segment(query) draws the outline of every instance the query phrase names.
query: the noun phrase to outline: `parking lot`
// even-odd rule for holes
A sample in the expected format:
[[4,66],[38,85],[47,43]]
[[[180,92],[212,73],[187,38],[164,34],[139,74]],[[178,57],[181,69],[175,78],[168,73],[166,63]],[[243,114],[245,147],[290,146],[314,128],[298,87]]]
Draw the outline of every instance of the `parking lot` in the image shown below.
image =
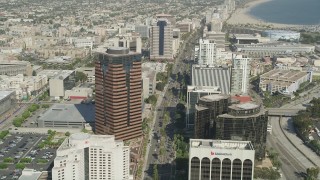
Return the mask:
[[47,135],[35,134],[11,134],[6,137],[0,144],[0,163],[4,162],[4,160],[9,158],[13,159],[13,163],[7,163],[9,168],[0,170],[0,179],[17,179],[21,174],[21,170],[16,170],[16,164],[22,160],[31,159],[31,163],[24,163],[26,168],[31,168],[40,171],[46,171],[51,166],[55,156],[56,149],[47,148],[41,149],[37,147],[39,143],[47,138]]

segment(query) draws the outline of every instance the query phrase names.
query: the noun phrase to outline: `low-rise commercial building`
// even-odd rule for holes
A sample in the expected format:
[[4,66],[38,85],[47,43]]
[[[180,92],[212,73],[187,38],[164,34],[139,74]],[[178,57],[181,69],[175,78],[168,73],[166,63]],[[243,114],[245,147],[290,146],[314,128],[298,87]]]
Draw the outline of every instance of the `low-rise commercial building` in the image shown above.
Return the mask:
[[87,82],[91,84],[94,84],[95,82],[95,68],[93,67],[80,67],[82,68],[77,68],[75,71],[77,72],[75,73],[80,72],[84,73],[87,77],[86,83]]
[[15,91],[0,91],[0,115],[1,115],[6,112],[11,108],[14,107],[16,102]]
[[76,87],[75,87],[70,90],[66,90],[65,92],[64,99],[86,99],[90,97],[92,97],[93,93],[93,92],[92,88]]
[[191,139],[190,138],[189,159],[189,167],[188,180],[200,180],[204,179],[211,180],[225,179],[244,180],[252,180],[254,172],[254,163],[255,151],[253,146],[250,141],[242,141],[220,140]]
[[42,127],[63,128],[76,128],[83,129],[86,124],[90,124],[93,128],[94,124],[94,120],[95,106],[92,104],[54,104],[54,105],[50,107],[47,111],[40,115],[36,121],[37,121],[38,127]]
[[84,180],[88,179],[93,180],[104,179],[127,180],[134,179],[130,175],[130,171],[129,167],[130,161],[130,151],[129,147],[124,145],[123,141],[117,140],[116,141],[114,135],[93,135],[82,133],[77,133],[72,135],[63,142],[57,150],[56,157],[54,161],[54,166],[52,169],[52,180],[62,180],[66,179],[75,180]]
[[192,79],[191,80],[192,86],[202,86],[219,87],[221,91],[221,93],[226,94],[230,94],[231,86],[231,71],[230,67],[220,67],[204,65],[193,65],[192,68],[191,73],[192,73],[191,77]]
[[299,71],[291,70],[290,70],[275,69],[263,74],[260,76],[260,80],[259,87],[260,87],[262,91],[277,92],[277,91],[283,93],[291,94],[299,89],[299,86],[303,83],[308,81],[311,82],[312,80],[312,75],[311,73]]
[[30,76],[32,75],[32,67],[30,63],[30,62],[25,61],[7,60],[0,60],[0,75],[4,75],[13,76],[20,74],[22,74]]
[[277,43],[271,43],[251,44],[236,44],[234,47],[235,50],[239,52],[245,53],[253,57],[271,56],[278,55],[291,55],[298,54],[313,53],[315,50],[315,46],[313,45],[300,44],[288,43],[279,42]]
[[65,95],[65,91],[67,90],[71,90],[75,85],[75,71],[69,70],[62,70],[54,71],[53,69],[55,76],[49,79],[50,97],[56,99],[63,98]]

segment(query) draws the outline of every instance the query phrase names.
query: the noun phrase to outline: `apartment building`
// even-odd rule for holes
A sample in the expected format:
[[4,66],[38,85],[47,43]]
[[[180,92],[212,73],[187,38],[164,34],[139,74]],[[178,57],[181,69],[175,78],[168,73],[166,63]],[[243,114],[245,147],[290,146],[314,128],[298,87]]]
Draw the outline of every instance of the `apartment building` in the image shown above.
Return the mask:
[[231,93],[234,94],[243,95],[248,94],[249,86],[250,75],[250,71],[251,67],[250,66],[251,62],[251,58],[245,55],[234,55],[232,61],[232,67],[231,86]]

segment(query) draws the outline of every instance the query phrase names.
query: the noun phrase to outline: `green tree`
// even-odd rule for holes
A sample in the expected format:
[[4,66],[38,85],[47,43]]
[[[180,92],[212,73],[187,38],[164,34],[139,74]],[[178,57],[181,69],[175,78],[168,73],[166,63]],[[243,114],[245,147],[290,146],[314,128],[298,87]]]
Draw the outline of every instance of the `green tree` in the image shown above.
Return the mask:
[[65,135],[66,136],[70,136],[70,132],[66,132]]
[[154,95],[150,95],[152,96],[148,96],[150,97],[145,100],[146,103],[151,103],[149,104],[155,105],[157,101],[157,97]]
[[0,169],[5,169],[9,166],[8,165],[7,163],[0,163]]
[[86,81],[87,79],[87,75],[85,73],[81,72],[76,72],[75,77],[76,82],[79,82],[80,80],[81,83]]
[[35,70],[33,70],[32,75],[32,76],[36,76],[37,74]]
[[30,158],[22,158],[20,161],[20,163],[31,163],[32,161],[32,159]]
[[153,180],[159,180],[159,177],[157,165],[156,163],[153,167]]
[[14,159],[10,157],[6,157],[8,158],[4,158],[3,162],[8,163],[13,163],[14,161]]
[[22,118],[25,119],[29,118],[30,116],[30,112],[29,111],[25,111],[22,115]]
[[3,130],[5,131],[1,131],[0,134],[0,139],[4,139],[9,133],[9,131],[7,130]]
[[165,86],[165,83],[161,82],[160,82],[156,84],[156,89],[160,91],[163,91]]
[[310,167],[312,168],[308,168],[307,171],[307,178],[305,179],[310,180],[317,180],[317,178],[319,174],[320,170],[319,167]]
[[25,168],[25,164],[23,163],[17,163],[15,167],[17,169],[24,169]]

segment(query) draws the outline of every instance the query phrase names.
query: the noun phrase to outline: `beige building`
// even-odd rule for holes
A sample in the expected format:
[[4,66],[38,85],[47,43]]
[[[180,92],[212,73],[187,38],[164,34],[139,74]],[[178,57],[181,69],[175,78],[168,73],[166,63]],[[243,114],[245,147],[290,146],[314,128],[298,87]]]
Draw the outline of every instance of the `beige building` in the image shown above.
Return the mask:
[[0,91],[0,115],[1,115],[7,111],[12,107],[14,106],[16,101],[15,96],[15,92],[13,91]]
[[81,72],[85,74],[86,74],[87,78],[87,82],[90,83],[94,84],[95,82],[95,68],[93,67],[82,67],[78,68],[74,71],[79,72]]
[[153,60],[173,60],[173,47],[172,49],[173,41],[173,28],[169,20],[167,19],[159,19],[155,22],[154,22],[151,28],[150,33],[151,31],[150,38],[150,59]]
[[75,72],[71,70],[57,70],[59,71],[55,71],[55,75],[49,79],[50,97],[56,99],[63,98],[65,95],[65,91],[67,90],[71,90],[75,85]]
[[291,70],[274,69],[260,76],[260,80],[259,87],[264,91],[276,92],[276,91],[284,93],[290,94],[298,90],[299,86],[303,83],[308,81],[312,82],[312,78],[311,73],[292,70]]
[[73,58],[81,58],[86,56],[90,53],[90,49],[88,48],[76,48],[69,46],[60,46],[56,47],[52,47],[37,49],[36,52],[40,58],[45,58],[45,59],[54,57],[59,55],[72,57]]
[[30,76],[32,75],[32,67],[30,63],[31,62],[25,61],[7,60],[0,60],[0,74],[3,75],[14,76],[20,74],[24,74]]

